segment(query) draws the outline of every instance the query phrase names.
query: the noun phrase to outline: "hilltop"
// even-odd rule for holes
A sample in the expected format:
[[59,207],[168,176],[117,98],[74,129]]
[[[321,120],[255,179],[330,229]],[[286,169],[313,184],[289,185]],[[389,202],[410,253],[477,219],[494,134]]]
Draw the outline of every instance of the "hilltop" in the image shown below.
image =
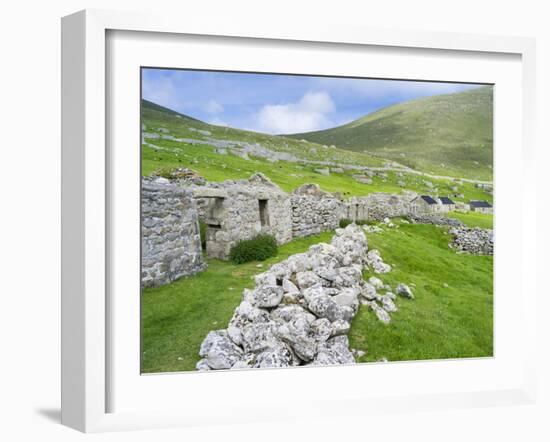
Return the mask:
[[314,142],[387,158],[416,169],[436,174],[457,176],[485,180],[492,180],[493,146],[493,95],[491,86],[486,86],[459,93],[440,95],[418,99],[384,108],[342,126],[320,131],[288,135],[288,137]]

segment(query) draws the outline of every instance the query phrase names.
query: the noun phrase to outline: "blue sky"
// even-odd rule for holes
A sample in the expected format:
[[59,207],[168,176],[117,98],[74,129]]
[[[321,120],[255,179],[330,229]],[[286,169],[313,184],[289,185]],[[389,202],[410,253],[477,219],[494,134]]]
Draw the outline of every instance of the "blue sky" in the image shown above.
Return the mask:
[[329,128],[346,123],[386,106],[421,97],[462,91],[480,86],[469,84],[322,77],[283,75],[154,69],[143,69],[142,82],[143,98],[190,116],[209,123],[274,134],[305,132]]

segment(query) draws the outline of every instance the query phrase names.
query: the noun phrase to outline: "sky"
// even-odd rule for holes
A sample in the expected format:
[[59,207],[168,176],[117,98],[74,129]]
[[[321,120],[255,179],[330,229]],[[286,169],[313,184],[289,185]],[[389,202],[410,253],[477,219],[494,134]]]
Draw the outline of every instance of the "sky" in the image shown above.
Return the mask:
[[343,78],[270,74],[237,73],[144,68],[142,74],[142,97],[153,102],[194,118],[213,124],[272,134],[288,134],[326,129],[344,124],[384,107],[417,98],[448,93],[458,92],[480,86],[475,84]]

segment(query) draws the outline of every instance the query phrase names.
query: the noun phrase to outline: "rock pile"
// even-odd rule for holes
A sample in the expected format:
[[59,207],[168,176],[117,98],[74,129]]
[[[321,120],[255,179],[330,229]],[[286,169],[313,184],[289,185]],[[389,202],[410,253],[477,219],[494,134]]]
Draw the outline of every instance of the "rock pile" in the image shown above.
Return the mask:
[[460,227],[450,229],[450,232],[453,236],[453,240],[450,246],[460,251],[474,254],[493,255],[494,241],[492,229],[484,229],[476,227],[474,228]]
[[411,222],[419,224],[428,224],[448,226],[455,227],[459,227],[464,225],[459,219],[453,218],[437,214],[413,214],[411,213],[406,216]]
[[[165,173],[163,173],[163,177],[176,182],[180,184],[184,184],[205,185],[206,181],[199,173],[191,169],[182,167],[169,170]],[[154,177],[158,177],[160,172],[155,172],[151,175]]]
[[256,287],[252,290],[244,289],[242,302],[237,308],[226,329],[209,332],[199,351],[202,358],[197,365],[197,370],[283,367],[309,365],[349,364],[355,362],[354,355],[350,350],[347,335],[352,320],[357,312],[360,302],[366,296],[375,300],[376,292],[373,286],[362,279],[362,271],[367,259],[367,240],[361,228],[354,224],[342,229],[338,229],[330,244],[323,243],[312,246],[308,252],[293,255],[286,260],[274,265],[266,272],[256,276]]

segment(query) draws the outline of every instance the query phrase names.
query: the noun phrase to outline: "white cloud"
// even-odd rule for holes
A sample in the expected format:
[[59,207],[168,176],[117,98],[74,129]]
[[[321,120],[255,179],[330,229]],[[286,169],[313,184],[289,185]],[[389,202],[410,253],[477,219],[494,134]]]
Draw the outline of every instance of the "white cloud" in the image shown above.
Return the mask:
[[286,134],[312,131],[321,129],[330,126],[331,122],[329,116],[336,108],[329,94],[325,92],[308,92],[298,102],[276,105],[269,104],[263,106],[255,118],[255,130],[257,131],[275,134]]
[[216,100],[210,99],[204,106],[204,110],[209,113],[214,114],[218,114],[223,112],[224,111],[224,107],[218,102]]

